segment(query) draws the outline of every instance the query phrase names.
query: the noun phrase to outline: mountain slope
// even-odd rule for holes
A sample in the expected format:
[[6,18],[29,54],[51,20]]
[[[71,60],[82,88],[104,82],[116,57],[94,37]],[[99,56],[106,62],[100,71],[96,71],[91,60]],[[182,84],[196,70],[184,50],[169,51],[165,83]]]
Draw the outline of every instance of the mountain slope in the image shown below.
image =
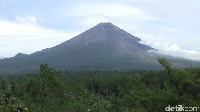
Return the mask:
[[54,47],[45,49],[41,51],[38,51],[29,55],[19,54],[12,58],[0,60],[0,71],[30,71],[39,70],[39,65],[42,63],[49,63],[51,67],[60,70],[92,70],[96,69],[101,70],[131,70],[135,69],[152,70],[157,70],[163,68],[158,64],[156,55],[146,51],[151,50],[155,50],[155,49],[145,45],[139,43],[141,39],[132,35],[121,29],[111,23],[101,23],[86,31],[77,36]]

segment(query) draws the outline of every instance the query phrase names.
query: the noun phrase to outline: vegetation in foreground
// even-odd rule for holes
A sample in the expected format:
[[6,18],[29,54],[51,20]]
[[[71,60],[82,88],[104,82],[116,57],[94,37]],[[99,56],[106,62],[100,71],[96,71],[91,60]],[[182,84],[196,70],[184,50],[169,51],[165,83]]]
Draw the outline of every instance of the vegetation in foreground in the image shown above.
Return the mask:
[[0,75],[0,111],[11,112],[23,111],[34,112],[165,112],[165,108],[169,105],[174,108],[177,105],[181,105],[184,107],[200,107],[200,68],[190,68],[185,70],[181,69],[172,69],[172,65],[163,58],[159,58],[158,61],[165,69],[164,71],[132,71],[126,72],[112,71],[98,71],[96,70],[92,72],[73,72],[65,71],[67,72],[56,71],[52,69],[49,69],[47,64],[42,64],[40,67],[40,73],[36,74],[35,73],[24,75]]

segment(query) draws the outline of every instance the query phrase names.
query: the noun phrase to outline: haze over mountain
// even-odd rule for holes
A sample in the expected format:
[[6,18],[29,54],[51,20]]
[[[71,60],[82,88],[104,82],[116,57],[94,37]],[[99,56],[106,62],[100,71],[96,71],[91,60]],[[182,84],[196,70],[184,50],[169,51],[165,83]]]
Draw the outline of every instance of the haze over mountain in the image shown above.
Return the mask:
[[0,56],[0,59],[4,59],[4,57]]
[[[112,24],[113,23],[100,23],[86,31],[77,36],[54,47],[45,49],[44,50],[35,52],[29,55],[20,53],[11,58],[8,58],[0,61],[0,71],[32,71],[39,70],[39,65],[42,63],[49,63],[51,67],[52,67],[58,70],[92,70],[96,69],[101,70],[131,70],[135,69],[140,70],[138,69],[149,70],[157,70],[162,68],[157,61],[157,56],[164,56],[153,53],[147,51],[149,50],[156,50],[149,46],[139,43],[141,39],[132,35]],[[175,63],[175,66],[182,64]],[[180,67],[185,67],[188,65],[183,65]],[[192,64],[196,64],[196,62],[192,62]]]

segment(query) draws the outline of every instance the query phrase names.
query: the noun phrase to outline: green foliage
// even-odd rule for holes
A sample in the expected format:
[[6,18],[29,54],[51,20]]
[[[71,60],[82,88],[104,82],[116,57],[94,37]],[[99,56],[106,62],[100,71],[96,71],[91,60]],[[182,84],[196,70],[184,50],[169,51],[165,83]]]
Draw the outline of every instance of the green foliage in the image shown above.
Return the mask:
[[158,58],[158,62],[167,70],[170,70],[172,66],[173,65],[164,58]]
[[48,64],[41,64],[40,68],[40,72],[36,74],[34,73],[23,75],[16,75],[0,76],[0,111],[11,111],[10,105],[14,110],[11,112],[15,112],[17,108],[28,109],[28,112],[38,112],[36,111],[45,112],[165,112],[165,107],[170,106],[182,105],[186,107],[195,107],[200,105],[200,68],[191,68],[186,70],[180,69],[173,69],[172,64],[163,58],[159,58],[158,61],[165,69],[165,71],[129,71],[125,72],[113,71],[102,71],[94,70],[96,71],[75,72],[65,71],[67,72],[57,71],[49,68]]

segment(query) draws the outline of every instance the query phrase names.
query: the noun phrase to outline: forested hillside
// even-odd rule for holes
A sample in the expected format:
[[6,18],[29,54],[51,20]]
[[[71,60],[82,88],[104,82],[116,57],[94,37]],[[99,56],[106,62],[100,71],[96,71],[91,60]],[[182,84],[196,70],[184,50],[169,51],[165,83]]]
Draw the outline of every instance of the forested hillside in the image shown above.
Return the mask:
[[11,112],[23,111],[32,112],[165,112],[165,108],[169,105],[173,107],[180,105],[187,107],[200,107],[200,68],[178,69],[173,69],[172,65],[168,61],[163,58],[159,58],[158,60],[165,70],[161,71],[129,71],[125,72],[119,71],[102,71],[94,70],[96,71],[75,72],[67,71],[63,72],[50,69],[47,64],[40,65],[40,73],[32,73],[24,75],[20,74],[8,75],[1,74],[0,79],[0,111]]

